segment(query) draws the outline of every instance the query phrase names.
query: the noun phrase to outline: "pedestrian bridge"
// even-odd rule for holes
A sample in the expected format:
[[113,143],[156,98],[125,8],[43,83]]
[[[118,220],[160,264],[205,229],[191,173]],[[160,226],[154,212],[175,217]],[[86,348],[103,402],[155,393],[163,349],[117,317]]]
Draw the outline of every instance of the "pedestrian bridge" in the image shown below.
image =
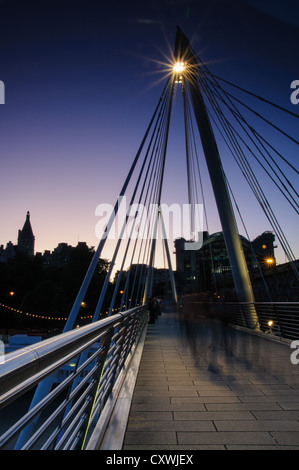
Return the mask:
[[[299,449],[299,370],[297,344],[270,331],[259,331],[201,314],[203,306],[198,306],[197,316],[180,308],[175,311],[167,309],[158,315],[154,324],[149,323],[147,307],[136,308],[8,354],[2,364],[0,382],[1,391],[0,404],[1,437],[0,444],[2,449],[144,450],[223,449]],[[51,387],[38,402],[29,404],[37,384],[53,383],[53,375],[64,363],[76,362],[76,366],[62,382]],[[290,303],[287,316],[298,307]]]
[[[293,351],[290,347],[290,341],[284,341],[267,334],[258,334],[241,327],[225,328],[207,321],[195,325],[186,323],[178,313],[168,312],[162,314],[154,325],[149,324],[136,353],[136,363],[124,388],[119,404],[115,409],[105,435],[98,448],[103,449],[145,450],[216,450],[261,449],[265,450],[280,449],[299,449],[299,365],[292,364],[290,358]],[[91,447],[96,444],[96,430],[94,440],[90,442]]]
[[[299,145],[297,139],[245,104],[223,88],[222,82],[282,113],[290,119],[299,119],[294,113],[211,74],[191,46],[183,32],[178,28],[171,66],[179,61],[181,71],[172,66],[162,94],[108,220],[61,334],[0,357],[0,449],[100,450],[187,449],[299,449],[299,372],[297,349],[299,330],[299,302],[288,302],[298,298],[298,262],[253,168],[256,160],[275,186],[290,210],[299,213],[298,196],[293,183],[299,172],[285,157],[292,154],[289,145]],[[194,131],[197,127],[220,219],[233,281],[236,302],[224,302],[207,306],[196,300],[180,308],[162,209],[164,174],[174,91],[177,83],[182,85],[185,131],[190,240],[185,250],[199,251],[195,235],[208,227],[197,142]],[[265,302],[256,302],[233,208],[235,204],[246,234],[247,229],[221,162],[217,141],[220,135],[274,232],[293,273],[292,281],[287,280],[288,294],[282,303],[274,302],[265,284]],[[112,236],[115,245],[112,258],[90,324],[76,329],[76,320],[109,235],[116,223],[120,231],[117,237]],[[158,234],[162,235],[163,258],[167,261],[173,306],[163,310],[154,323],[149,323],[147,304],[153,295],[153,278]],[[283,155],[261,136],[237,108],[241,105],[280,134],[277,140],[288,139]],[[117,266],[118,271],[107,317],[99,321],[113,269]],[[195,292],[211,291],[216,279],[212,252],[203,270],[203,279],[211,278],[211,285]],[[203,206],[205,225],[198,227],[195,210],[201,202]],[[262,273],[262,261],[253,250],[254,264]],[[142,224],[143,210],[151,216],[148,224]],[[128,195],[129,209],[121,210],[123,201]],[[294,228],[294,217],[291,211],[290,226]],[[61,367],[68,373],[61,377]]]

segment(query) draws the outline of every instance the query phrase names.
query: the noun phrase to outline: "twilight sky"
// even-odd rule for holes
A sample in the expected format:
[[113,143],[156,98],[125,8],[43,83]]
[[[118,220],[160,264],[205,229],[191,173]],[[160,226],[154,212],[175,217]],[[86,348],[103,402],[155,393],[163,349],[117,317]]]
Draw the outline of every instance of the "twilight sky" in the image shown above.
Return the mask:
[[[53,250],[59,242],[66,242],[74,246],[81,240],[92,246],[97,246],[95,208],[102,203],[114,204],[165,84],[161,63],[174,47],[176,25],[180,26],[211,72],[258,94],[297,114],[299,107],[290,102],[290,83],[299,78],[298,46],[299,42],[299,8],[297,0],[274,1],[260,0],[183,0],[113,1],[106,2],[66,0],[54,1],[0,0],[0,79],[5,83],[5,104],[0,106],[0,145],[1,167],[0,206],[0,244],[16,243],[18,230],[22,228],[28,209],[36,240],[35,251]],[[187,203],[185,183],[184,131],[180,105],[174,109],[166,168],[164,200],[169,203]],[[224,150],[224,166],[246,224],[251,239],[271,228],[232,163],[227,162]],[[295,254],[299,259],[298,216],[269,185],[271,204]],[[210,233],[221,230],[207,177],[206,186]],[[298,139],[298,121],[277,114],[277,123]],[[298,150],[287,143],[285,149],[287,159],[298,168]],[[278,262],[286,261],[277,249]],[[276,143],[280,145],[282,139],[276,135]],[[103,254],[110,259],[111,254],[107,251]]]

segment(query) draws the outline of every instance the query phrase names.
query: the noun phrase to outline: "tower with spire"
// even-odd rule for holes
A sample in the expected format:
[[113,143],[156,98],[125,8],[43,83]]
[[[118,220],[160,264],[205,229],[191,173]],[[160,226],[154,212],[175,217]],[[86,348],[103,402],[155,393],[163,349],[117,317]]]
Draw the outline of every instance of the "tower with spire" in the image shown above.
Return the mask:
[[22,252],[32,256],[34,255],[34,247],[35,239],[31,225],[30,220],[30,213],[28,210],[26,217],[26,219],[24,225],[22,229],[18,231],[18,250]]

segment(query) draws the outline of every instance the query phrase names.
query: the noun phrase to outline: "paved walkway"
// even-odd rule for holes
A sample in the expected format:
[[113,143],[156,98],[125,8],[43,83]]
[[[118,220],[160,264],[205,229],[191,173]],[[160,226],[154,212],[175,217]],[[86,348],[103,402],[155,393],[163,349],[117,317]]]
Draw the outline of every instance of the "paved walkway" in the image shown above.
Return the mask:
[[[183,323],[175,313],[163,313],[154,325],[149,324],[136,383],[123,446],[123,450],[183,450],[194,449],[227,450],[242,449],[299,449],[299,365],[292,365],[290,360],[291,350],[289,345],[282,344],[236,330],[223,332],[203,322],[197,325]],[[213,341],[214,348],[209,347]]]

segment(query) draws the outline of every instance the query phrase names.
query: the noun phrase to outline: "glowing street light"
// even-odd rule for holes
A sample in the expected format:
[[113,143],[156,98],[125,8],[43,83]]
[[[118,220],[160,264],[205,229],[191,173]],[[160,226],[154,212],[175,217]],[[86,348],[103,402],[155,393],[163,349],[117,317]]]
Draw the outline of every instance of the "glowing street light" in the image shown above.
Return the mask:
[[265,332],[268,333],[272,334],[272,328],[274,324],[273,320],[269,320],[267,323],[269,328],[269,330]]
[[185,67],[185,66],[184,62],[176,62],[173,67],[174,74],[175,73],[180,73],[184,71]]

